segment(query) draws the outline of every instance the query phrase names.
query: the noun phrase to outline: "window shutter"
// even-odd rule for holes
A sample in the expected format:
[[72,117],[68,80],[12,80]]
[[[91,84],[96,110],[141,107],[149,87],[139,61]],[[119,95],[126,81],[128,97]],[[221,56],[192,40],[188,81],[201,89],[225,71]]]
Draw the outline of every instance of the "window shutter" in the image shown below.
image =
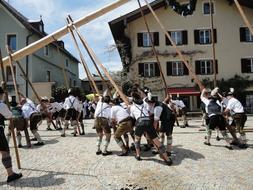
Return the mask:
[[142,77],[144,77],[144,63],[139,63],[138,67],[139,65],[139,75]]
[[240,27],[240,42],[246,42],[246,28],[244,27]]
[[[171,46],[172,45],[168,37],[165,35],[166,45]],[[171,32],[168,31],[168,32],[171,37]]]
[[185,64],[182,62],[182,63],[184,67],[184,75],[189,75],[189,71]]
[[183,43],[185,45],[189,44],[188,43],[188,37],[187,32],[188,34],[187,30],[183,30],[185,31],[182,31]]
[[250,63],[250,60],[248,59],[241,59],[241,72],[244,73],[248,73],[249,71],[248,72],[247,68]]
[[143,33],[138,33],[137,36],[138,40],[137,38],[138,42],[138,47],[143,47]]
[[217,30],[216,29],[212,30],[214,31],[214,43],[217,43]]
[[159,77],[160,76],[160,72],[158,64],[159,63],[155,63],[155,76]]
[[[215,60],[216,73],[217,75],[218,73],[218,60]],[[213,73],[214,73],[214,72],[213,71]]]
[[167,76],[172,76],[172,62],[167,62]]
[[199,30],[194,30],[194,40],[195,44],[199,44]]
[[200,69],[200,61],[195,61],[195,70],[196,74],[201,74]]
[[154,46],[159,46],[159,32],[155,32],[153,33],[154,37]]

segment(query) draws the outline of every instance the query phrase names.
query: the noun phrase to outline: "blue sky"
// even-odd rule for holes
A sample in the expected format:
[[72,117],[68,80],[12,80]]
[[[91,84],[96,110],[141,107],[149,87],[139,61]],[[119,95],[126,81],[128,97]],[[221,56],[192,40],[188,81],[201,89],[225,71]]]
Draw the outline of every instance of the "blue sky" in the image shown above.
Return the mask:
[[[116,0],[47,0],[9,0],[9,3],[30,20],[38,20],[41,15],[45,25],[45,30],[47,33],[51,33],[62,27],[66,24],[66,18],[69,13],[74,20],[75,20],[97,10],[110,3],[112,3]],[[111,34],[109,27],[108,22],[129,12],[138,8],[138,4],[136,0],[132,0],[119,8],[114,10],[99,18],[80,28],[81,33],[85,36],[89,44],[95,52],[101,61],[109,71],[121,70],[122,66],[118,53],[116,50],[112,52],[108,53],[108,47],[114,44],[114,41]],[[61,39],[64,40],[66,49],[69,50],[72,54],[78,58],[78,54],[74,47],[74,45],[69,35],[68,35]],[[83,49],[84,55],[89,67],[93,73],[96,73],[94,68],[88,57]],[[81,79],[85,77],[83,68],[79,65],[79,73]]]

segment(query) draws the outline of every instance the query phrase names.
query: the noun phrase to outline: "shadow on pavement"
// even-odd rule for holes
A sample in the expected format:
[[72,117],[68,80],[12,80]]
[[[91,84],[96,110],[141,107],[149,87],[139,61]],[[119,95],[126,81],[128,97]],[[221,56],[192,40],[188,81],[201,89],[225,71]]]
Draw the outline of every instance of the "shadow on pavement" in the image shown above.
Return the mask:
[[[16,181],[7,184],[10,186],[17,187],[22,187],[22,188],[26,187],[39,188],[51,186],[54,186],[62,184],[66,181],[65,180],[64,178],[55,178],[55,174],[51,173],[42,176],[36,177],[26,177],[24,176],[20,179]],[[0,186],[6,184],[6,182],[0,182]]]
[[181,164],[181,162],[185,159],[189,159],[197,161],[198,160],[206,158],[204,156],[204,155],[189,149],[186,149],[182,148],[182,145],[177,145],[173,147],[173,150],[176,155],[172,157],[173,161],[173,165],[177,165]]

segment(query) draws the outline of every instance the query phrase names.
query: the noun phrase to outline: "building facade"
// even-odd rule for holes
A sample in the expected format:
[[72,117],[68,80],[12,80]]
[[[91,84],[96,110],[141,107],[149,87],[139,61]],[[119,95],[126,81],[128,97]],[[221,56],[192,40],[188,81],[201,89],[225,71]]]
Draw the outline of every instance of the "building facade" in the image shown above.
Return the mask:
[[[50,44],[28,56],[20,60],[21,65],[27,74],[30,80],[40,91],[40,96],[51,95],[51,91],[48,91],[52,85],[59,86],[65,86],[68,81],[69,86],[79,86],[80,84],[78,65],[79,61],[64,48],[64,41],[56,41]],[[4,0],[0,0],[0,46],[3,57],[7,56],[6,49],[7,44],[14,51],[21,49],[47,35],[44,30],[44,24],[42,20],[34,21],[30,21],[16,10]],[[21,93],[33,99],[36,99],[29,85],[17,65],[14,62],[14,68],[18,86]],[[5,70],[8,90],[11,95],[15,95],[13,81],[10,68],[7,64]],[[65,69],[65,74],[63,69]]]
[[[200,80],[208,78],[213,81],[214,76],[211,29],[210,18],[210,7],[209,0],[198,0],[193,14],[185,17],[178,14],[162,0],[157,0],[151,4],[155,12],[170,34],[173,40]],[[248,76],[253,80],[253,37],[243,21],[235,5],[227,0],[213,0],[212,8],[213,12],[215,52],[216,54],[215,62],[217,79],[228,79],[234,77],[235,75]],[[109,24],[120,54],[124,68],[127,72],[129,78],[138,83],[145,86],[149,86],[153,92],[159,99],[163,99],[163,83],[161,79],[156,59],[152,52],[151,45],[145,24],[139,10],[135,10],[110,22]],[[187,69],[182,62],[174,49],[157,22],[146,6],[143,7],[147,22],[152,33],[152,38],[160,60],[162,69],[171,94],[178,95],[184,99],[190,110],[197,110],[199,106],[199,92],[195,89],[195,85]],[[253,0],[243,1],[240,2],[248,18],[252,20],[253,16]],[[248,107],[253,107],[253,88],[249,88],[246,102]],[[187,1],[177,1],[183,4]]]

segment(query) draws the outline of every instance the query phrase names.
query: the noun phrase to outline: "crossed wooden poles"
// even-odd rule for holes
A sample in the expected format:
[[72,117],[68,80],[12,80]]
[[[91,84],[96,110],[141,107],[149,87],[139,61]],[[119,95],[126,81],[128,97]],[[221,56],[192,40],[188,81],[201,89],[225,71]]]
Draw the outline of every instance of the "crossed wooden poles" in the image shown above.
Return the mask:
[[[100,16],[101,16],[122,5],[130,1],[131,0],[119,0],[102,8],[93,13],[90,14],[74,22],[69,16],[68,19],[68,25],[49,35],[48,35],[41,39],[29,45],[24,48],[13,53],[9,53],[9,56],[2,59],[0,55],[1,62],[4,64],[8,64],[8,60],[10,65],[12,61],[17,61],[26,56],[31,54],[41,48],[51,43],[60,38],[68,33],[71,33],[73,39],[76,45],[76,39],[75,39],[73,31],[75,31],[92,59],[93,63],[95,63],[100,66],[104,73],[107,77],[112,85],[117,91],[123,100],[124,102],[128,104],[128,101],[126,97],[111,77],[108,72],[106,68],[98,60],[87,44],[85,40],[81,35],[77,29],[79,27],[86,24]],[[183,55],[177,47],[163,25],[150,5],[146,0],[144,0],[147,6],[150,10],[156,20],[176,51],[179,57],[185,65],[189,71],[190,76],[192,77],[199,87],[201,91],[204,87],[199,79],[198,79],[191,66],[186,60]],[[235,3],[243,20],[249,29],[253,36],[253,29],[249,22],[240,5],[238,0],[234,0]],[[19,168],[20,168],[20,162],[16,146],[15,139],[13,139],[16,152],[16,156]],[[92,77],[89,73],[88,69],[86,72],[88,77],[91,77],[89,80],[92,81]],[[85,66],[85,62],[83,58],[82,64]],[[167,86],[165,80],[163,80],[166,88]],[[80,50],[77,43],[76,49]],[[98,91],[95,87],[97,85],[93,85],[93,86],[97,92]],[[37,95],[35,92],[36,98],[41,99]],[[79,51],[80,58],[83,57]],[[162,72],[161,67],[159,67],[161,74]],[[14,91],[17,91],[16,86]],[[3,73],[3,68],[1,68],[1,69]],[[15,138],[15,135],[12,136]]]

